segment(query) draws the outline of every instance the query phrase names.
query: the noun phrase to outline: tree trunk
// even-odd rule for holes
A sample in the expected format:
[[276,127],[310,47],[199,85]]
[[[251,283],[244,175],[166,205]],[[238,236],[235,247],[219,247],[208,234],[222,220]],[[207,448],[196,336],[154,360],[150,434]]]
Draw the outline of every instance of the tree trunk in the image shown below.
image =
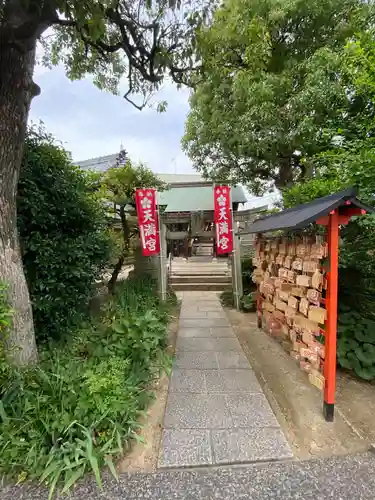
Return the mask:
[[278,174],[275,180],[275,184],[278,189],[282,189],[290,186],[293,182],[293,169],[291,161],[292,155],[286,155],[279,158],[279,169]]
[[32,97],[38,93],[37,88],[32,79],[35,61],[36,39],[28,51],[20,52],[15,48],[7,46],[0,48],[0,279],[9,285],[9,296],[10,304],[13,310],[13,324],[5,342],[5,346],[8,358],[16,365],[25,366],[35,363],[38,357],[36,345],[31,303],[23,268],[17,226],[17,213],[16,209],[17,187],[22,158],[24,141],[29,110]]
[[110,279],[107,286],[109,294],[114,294],[116,282],[121,271],[125,260],[125,254],[123,253],[119,258],[114,268]]
[[125,208],[122,204],[120,207],[120,216],[122,228],[122,233],[124,245],[123,251],[118,260],[115,266],[110,279],[108,283],[108,289],[109,293],[113,294],[114,292],[116,283],[119,275],[122,269],[125,259],[129,255],[130,239],[130,230],[128,222],[126,218]]

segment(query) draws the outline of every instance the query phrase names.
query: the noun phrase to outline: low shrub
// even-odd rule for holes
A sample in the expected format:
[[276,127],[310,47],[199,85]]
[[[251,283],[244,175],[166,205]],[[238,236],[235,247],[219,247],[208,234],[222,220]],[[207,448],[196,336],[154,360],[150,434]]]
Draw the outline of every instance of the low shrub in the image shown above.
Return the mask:
[[[252,280],[252,276],[254,269],[251,258],[247,258],[242,260],[241,265],[242,277],[242,281],[243,289],[244,293],[240,300],[240,306],[242,311],[247,312],[254,312],[256,309],[256,284]],[[232,287],[228,287],[221,293],[220,298],[221,303],[224,307],[235,308],[235,302],[234,295]]]
[[363,379],[370,381],[375,380],[375,318],[367,318],[360,313],[344,305],[340,305],[340,310],[338,328],[337,355],[338,361],[341,366],[346,369],[353,370],[356,375]]
[[252,277],[255,268],[250,257],[246,259],[243,259],[241,263],[242,277],[242,281],[243,285],[244,295],[246,295],[256,291],[256,284],[253,282]]
[[241,299],[241,307],[243,311],[248,312],[255,312],[256,310],[256,292],[251,292],[247,294],[244,294],[242,298]]
[[114,460],[126,450],[133,439],[138,439],[139,419],[153,395],[149,383],[159,372],[170,368],[170,359],[165,350],[167,344],[166,329],[168,318],[168,307],[160,303],[153,280],[145,279],[126,281],[118,287],[116,295],[104,307],[100,320],[85,325],[61,348],[61,343],[52,347],[41,349],[39,366],[24,372],[14,370],[3,392],[0,404],[0,470],[21,480],[28,478],[37,479],[50,486],[50,498],[61,481],[62,491],[67,492],[72,485],[88,471],[94,472],[98,485],[102,485],[100,468],[107,465],[116,477]]
[[232,287],[227,287],[220,295],[220,301],[223,306],[223,307],[234,308],[235,306],[234,296],[233,289]]

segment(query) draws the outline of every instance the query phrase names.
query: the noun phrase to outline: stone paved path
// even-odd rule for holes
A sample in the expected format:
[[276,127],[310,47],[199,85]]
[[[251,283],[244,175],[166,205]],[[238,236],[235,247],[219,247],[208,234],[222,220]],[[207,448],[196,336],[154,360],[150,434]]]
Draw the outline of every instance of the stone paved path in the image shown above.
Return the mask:
[[184,292],[176,348],[176,357],[171,378],[159,459],[159,467],[179,467],[254,462],[268,460],[291,458],[292,452],[232,329],[216,294],[211,292]]

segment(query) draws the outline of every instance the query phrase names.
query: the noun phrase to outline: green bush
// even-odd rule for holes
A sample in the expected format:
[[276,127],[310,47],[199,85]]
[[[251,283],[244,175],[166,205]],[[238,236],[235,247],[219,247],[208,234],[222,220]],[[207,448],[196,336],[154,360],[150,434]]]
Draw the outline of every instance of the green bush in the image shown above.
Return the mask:
[[234,296],[233,289],[232,287],[227,287],[220,295],[220,301],[223,306],[223,307],[234,308],[235,306]]
[[140,439],[137,432],[140,426],[138,420],[152,397],[148,384],[160,371],[170,367],[170,359],[165,352],[168,309],[158,301],[154,283],[150,280],[130,280],[120,285],[114,298],[104,308],[100,322],[88,324],[74,335],[63,349],[59,347],[41,349],[39,366],[24,372],[14,371],[3,393],[0,405],[0,471],[20,479],[37,479],[48,484],[51,494],[60,481],[64,492],[87,471],[93,471],[100,486],[101,482],[100,467],[107,465],[115,476],[114,460],[126,450],[133,439]]
[[[254,312],[256,309],[256,284],[252,280],[252,276],[254,269],[251,258],[247,258],[242,260],[241,264],[242,278],[243,289],[244,293],[240,300],[240,306],[242,311],[247,312]],[[220,301],[224,307],[235,308],[235,302],[234,295],[232,287],[229,287],[223,291],[220,296]]]
[[8,286],[0,281],[0,393],[8,378],[10,371],[9,367],[5,360],[4,343],[6,339],[7,334],[12,321],[12,311],[10,307],[9,307],[7,291]]
[[243,259],[241,264],[242,274],[242,278],[244,294],[245,295],[249,294],[255,291],[256,291],[256,285],[253,281],[252,279],[252,275],[255,269],[251,258],[246,258],[248,259]]
[[366,318],[360,313],[353,309],[341,304],[340,307],[338,330],[337,355],[339,364],[344,368],[352,370],[361,378],[370,381],[375,379],[375,318]]
[[256,297],[257,293],[255,292],[249,292],[251,293],[244,294],[242,298],[241,299],[241,309],[246,312],[255,312],[256,310]]
[[60,338],[81,320],[93,291],[94,282],[100,275],[109,257],[111,246],[106,231],[104,208],[92,189],[90,178],[76,167],[72,166],[68,153],[61,147],[55,144],[52,138],[43,132],[36,132],[32,129],[27,136],[18,190],[18,224],[20,235],[24,266],[32,301],[36,332],[38,339]]

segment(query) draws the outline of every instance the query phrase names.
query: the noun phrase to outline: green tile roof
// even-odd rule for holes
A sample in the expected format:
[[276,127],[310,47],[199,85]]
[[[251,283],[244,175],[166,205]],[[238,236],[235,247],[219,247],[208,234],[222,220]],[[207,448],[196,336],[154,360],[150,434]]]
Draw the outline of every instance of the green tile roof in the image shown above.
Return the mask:
[[[159,204],[166,207],[165,212],[189,212],[210,211],[214,211],[214,203],[213,186],[191,186],[187,187],[173,187],[168,190],[159,193]],[[243,190],[241,186],[234,186],[232,189],[232,202],[237,203],[245,203],[247,200]]]

